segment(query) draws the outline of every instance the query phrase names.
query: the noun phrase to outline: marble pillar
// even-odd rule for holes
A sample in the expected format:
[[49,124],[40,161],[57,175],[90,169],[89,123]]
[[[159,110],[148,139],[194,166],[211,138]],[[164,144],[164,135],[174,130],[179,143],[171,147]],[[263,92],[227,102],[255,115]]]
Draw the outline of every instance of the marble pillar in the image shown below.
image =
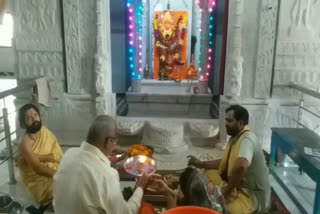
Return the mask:
[[111,59],[111,42],[110,19],[110,2],[107,0],[97,0],[97,31],[96,42],[97,48],[95,56],[95,91],[98,95],[96,99],[96,108],[97,114],[107,114],[112,116],[116,116],[116,100],[115,95],[112,91],[112,82]]

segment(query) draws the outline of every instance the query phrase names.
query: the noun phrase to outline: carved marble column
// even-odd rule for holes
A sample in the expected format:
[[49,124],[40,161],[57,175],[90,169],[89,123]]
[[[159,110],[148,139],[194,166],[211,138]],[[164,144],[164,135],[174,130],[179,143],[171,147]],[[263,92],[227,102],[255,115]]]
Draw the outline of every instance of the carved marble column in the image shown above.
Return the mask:
[[243,59],[241,50],[242,46],[242,28],[243,8],[244,0],[233,0],[235,1],[230,1],[229,6],[228,29],[228,36],[226,58],[225,76],[224,91],[224,96],[221,96],[220,103],[219,128],[220,147],[223,148],[227,140],[227,136],[225,128],[225,110],[229,105],[234,104],[238,104],[241,93],[242,81],[242,74],[243,70],[242,67]]
[[111,43],[110,20],[110,1],[106,0],[97,0],[97,40],[97,50],[95,56],[95,90],[98,95],[96,99],[96,108],[97,114],[107,114],[112,116],[116,116],[116,103],[115,94],[112,93],[112,83],[111,60]]
[[242,45],[242,27],[243,5],[243,0],[236,0],[234,1],[230,1],[229,10],[229,16],[227,50],[225,74],[225,78],[224,95],[232,97],[240,96],[242,83],[242,65],[243,59],[241,51]]
[[274,47],[276,35],[276,27],[278,16],[278,0],[261,0],[260,16],[259,35],[258,40],[259,38],[258,48],[256,69],[255,88],[254,94],[255,98],[268,98],[270,95],[272,76],[272,70],[274,51]]
[[80,93],[81,85],[81,65],[80,46],[80,42],[79,19],[79,0],[63,0],[64,27],[65,39],[66,60],[67,68],[67,73],[68,93]]

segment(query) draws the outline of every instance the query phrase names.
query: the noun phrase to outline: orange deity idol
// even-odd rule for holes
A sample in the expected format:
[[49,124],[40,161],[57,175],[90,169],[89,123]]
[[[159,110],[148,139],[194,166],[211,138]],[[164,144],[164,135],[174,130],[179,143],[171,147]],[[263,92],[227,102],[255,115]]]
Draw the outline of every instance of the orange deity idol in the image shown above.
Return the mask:
[[163,80],[172,79],[186,79],[187,73],[186,69],[187,63],[186,61],[187,57],[187,21],[188,13],[184,11],[174,11],[166,10],[168,11],[155,12],[154,15],[154,78]]

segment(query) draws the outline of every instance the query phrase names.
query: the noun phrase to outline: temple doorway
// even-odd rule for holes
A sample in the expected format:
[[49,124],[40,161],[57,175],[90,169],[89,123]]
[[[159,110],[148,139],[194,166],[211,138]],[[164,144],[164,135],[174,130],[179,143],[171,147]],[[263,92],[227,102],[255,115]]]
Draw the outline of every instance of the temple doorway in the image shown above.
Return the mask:
[[159,117],[194,118],[206,119],[217,118],[219,114],[219,97],[223,92],[224,70],[226,39],[227,8],[226,1],[212,0],[175,1],[169,0],[152,0],[148,1],[142,0],[123,0],[116,3],[111,2],[112,63],[113,90],[117,95],[117,110],[119,116],[142,117]]

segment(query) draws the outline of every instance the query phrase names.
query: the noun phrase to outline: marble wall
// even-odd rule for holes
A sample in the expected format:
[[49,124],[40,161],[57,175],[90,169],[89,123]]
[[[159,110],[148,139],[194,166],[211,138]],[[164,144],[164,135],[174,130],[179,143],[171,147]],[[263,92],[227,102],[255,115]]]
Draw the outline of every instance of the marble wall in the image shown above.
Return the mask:
[[4,72],[15,73],[16,67],[16,58],[14,49],[11,47],[0,47],[0,72]]
[[14,42],[17,58],[17,72],[18,84],[24,80],[29,79],[33,79],[37,77],[43,76],[47,77],[49,81],[53,81],[58,91],[63,92],[64,90],[64,81],[65,79],[63,63],[61,21],[60,1],[56,0],[51,0],[47,1],[43,0],[38,1],[20,0],[15,2],[15,17],[14,15],[15,31]]
[[[111,90],[111,65],[110,44],[109,1],[105,0],[92,1],[56,0],[18,0],[14,1],[15,37],[14,41],[18,67],[17,75],[18,85],[26,80],[33,79],[43,76],[48,80],[50,95],[50,107],[41,107],[43,122],[58,135],[64,138],[67,133],[74,133],[78,135],[86,132],[91,120],[99,113],[115,115],[115,98]],[[30,96],[19,96],[16,102],[18,106],[30,101]]]
[[312,88],[318,88],[320,77],[320,64],[319,60],[320,54],[320,25],[317,13],[320,9],[320,1],[304,0],[291,1],[287,0],[281,2],[280,19],[280,24],[276,54],[275,77],[274,84],[281,85],[290,82],[296,82]]
[[[220,116],[220,137],[223,143],[227,138],[224,128],[224,110],[228,105],[238,103],[246,107],[250,114],[250,125],[259,138],[265,150],[269,151],[271,139],[271,127],[297,127],[298,110],[297,105],[301,96],[299,92],[278,87],[289,82],[294,82],[317,90],[319,67],[317,60],[320,50],[318,46],[320,25],[317,20],[316,13],[320,8],[320,2],[300,0],[293,1],[289,0],[261,0],[257,1],[243,0],[230,1],[229,9],[228,38],[225,89],[225,94],[221,97]],[[311,129],[317,131],[320,123],[312,115],[303,113],[302,123]],[[318,102],[312,99],[308,99],[308,107],[319,113],[319,111],[314,105]]]

